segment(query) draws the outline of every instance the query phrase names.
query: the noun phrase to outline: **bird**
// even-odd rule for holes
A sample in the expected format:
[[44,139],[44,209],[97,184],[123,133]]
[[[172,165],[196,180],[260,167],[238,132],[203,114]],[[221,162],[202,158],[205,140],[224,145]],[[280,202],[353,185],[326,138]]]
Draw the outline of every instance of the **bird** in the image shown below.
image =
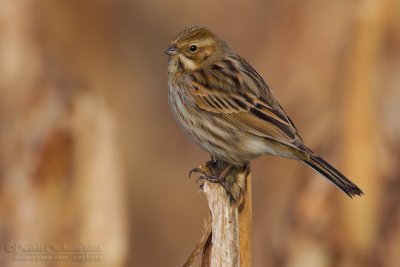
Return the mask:
[[[227,167],[219,174],[207,175],[208,180],[212,182],[222,181],[232,167],[246,167],[251,160],[262,155],[272,155],[301,161],[316,171],[335,185],[350,197],[363,195],[363,191],[340,172],[305,145],[294,124],[277,101],[269,86],[257,71],[243,58],[235,52],[219,37],[206,26],[201,25],[188,27],[176,35],[165,52],[168,56],[168,102],[173,115],[178,123],[191,138],[202,148],[210,154],[214,162],[223,162]],[[191,171],[200,171],[197,167]]]

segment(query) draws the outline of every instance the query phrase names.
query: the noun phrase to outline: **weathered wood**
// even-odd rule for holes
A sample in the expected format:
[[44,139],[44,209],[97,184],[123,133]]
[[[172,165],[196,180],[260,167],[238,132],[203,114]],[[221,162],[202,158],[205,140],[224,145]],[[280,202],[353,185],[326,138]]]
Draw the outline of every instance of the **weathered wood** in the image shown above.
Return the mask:
[[212,242],[210,266],[236,267],[240,266],[239,226],[239,218],[237,204],[236,202],[231,200],[226,191],[220,184],[215,184],[207,182],[204,185],[204,192],[206,195],[212,218]]
[[245,189],[243,201],[239,204],[239,229],[240,251],[240,259],[241,267],[252,267],[252,198],[251,177],[249,171],[244,173],[246,174],[245,181]]
[[204,187],[204,192],[206,195],[211,215],[211,233],[208,240],[203,247],[201,263],[201,267],[218,266],[236,267],[240,266],[245,267],[252,265],[252,239],[251,237],[252,231],[251,184],[250,171],[249,167],[242,171],[235,171],[230,174],[235,182],[232,186],[232,192],[240,193],[238,199],[234,199],[231,194],[230,196],[221,185],[205,182]]
[[[205,258],[209,259],[209,255],[207,255],[211,252],[211,250],[206,248],[210,248],[211,238],[211,216],[212,215],[208,216],[206,220],[205,219],[204,231],[203,235],[199,242],[196,245],[191,254],[183,265],[183,267],[191,267],[195,259],[201,252],[201,256]],[[202,266],[210,266],[208,262],[202,262]]]

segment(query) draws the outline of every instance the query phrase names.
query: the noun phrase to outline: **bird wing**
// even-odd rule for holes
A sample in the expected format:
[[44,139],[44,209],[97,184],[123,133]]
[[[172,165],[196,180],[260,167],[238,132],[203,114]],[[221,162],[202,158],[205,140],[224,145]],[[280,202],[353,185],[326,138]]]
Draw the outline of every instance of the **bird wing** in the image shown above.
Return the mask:
[[[246,81],[248,77],[240,77],[230,80],[224,74],[218,73],[218,69],[222,70],[224,68],[215,68],[211,71],[204,70],[190,77],[191,88],[190,92],[194,104],[198,109],[212,113],[242,130],[260,137],[264,137],[303,151],[307,151],[295,127],[278,103],[273,97],[268,88],[265,88],[265,92],[257,94],[254,90],[237,90],[238,85],[243,87],[250,86]],[[223,86],[218,84],[217,80],[222,77],[226,78]],[[267,86],[260,76],[256,73],[264,85]]]

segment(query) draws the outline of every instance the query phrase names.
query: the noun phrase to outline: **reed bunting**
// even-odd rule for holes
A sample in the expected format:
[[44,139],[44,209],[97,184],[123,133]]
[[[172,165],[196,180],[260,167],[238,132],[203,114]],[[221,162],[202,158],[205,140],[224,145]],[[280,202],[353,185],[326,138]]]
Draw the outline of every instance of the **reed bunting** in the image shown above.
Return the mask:
[[246,166],[253,159],[261,155],[269,154],[302,161],[326,178],[351,197],[363,194],[361,190],[341,173],[320,157],[304,144],[295,126],[273,95],[269,86],[252,66],[244,59],[229,48],[227,44],[205,26],[193,26],[182,31],[173,40],[170,47],[164,52],[169,55],[168,74],[169,104],[172,110],[174,117],[191,138],[210,154],[214,160],[224,162],[227,167],[218,175],[206,175],[208,180],[215,182],[223,181],[230,168]]

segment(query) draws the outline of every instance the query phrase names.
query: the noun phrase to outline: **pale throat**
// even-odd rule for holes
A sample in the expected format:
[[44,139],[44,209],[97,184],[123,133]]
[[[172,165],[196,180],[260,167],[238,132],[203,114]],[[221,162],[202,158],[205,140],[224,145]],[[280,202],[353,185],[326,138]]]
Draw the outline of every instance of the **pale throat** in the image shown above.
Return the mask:
[[197,69],[198,67],[198,66],[195,62],[181,54],[179,54],[179,58],[185,69],[186,70],[193,71]]

